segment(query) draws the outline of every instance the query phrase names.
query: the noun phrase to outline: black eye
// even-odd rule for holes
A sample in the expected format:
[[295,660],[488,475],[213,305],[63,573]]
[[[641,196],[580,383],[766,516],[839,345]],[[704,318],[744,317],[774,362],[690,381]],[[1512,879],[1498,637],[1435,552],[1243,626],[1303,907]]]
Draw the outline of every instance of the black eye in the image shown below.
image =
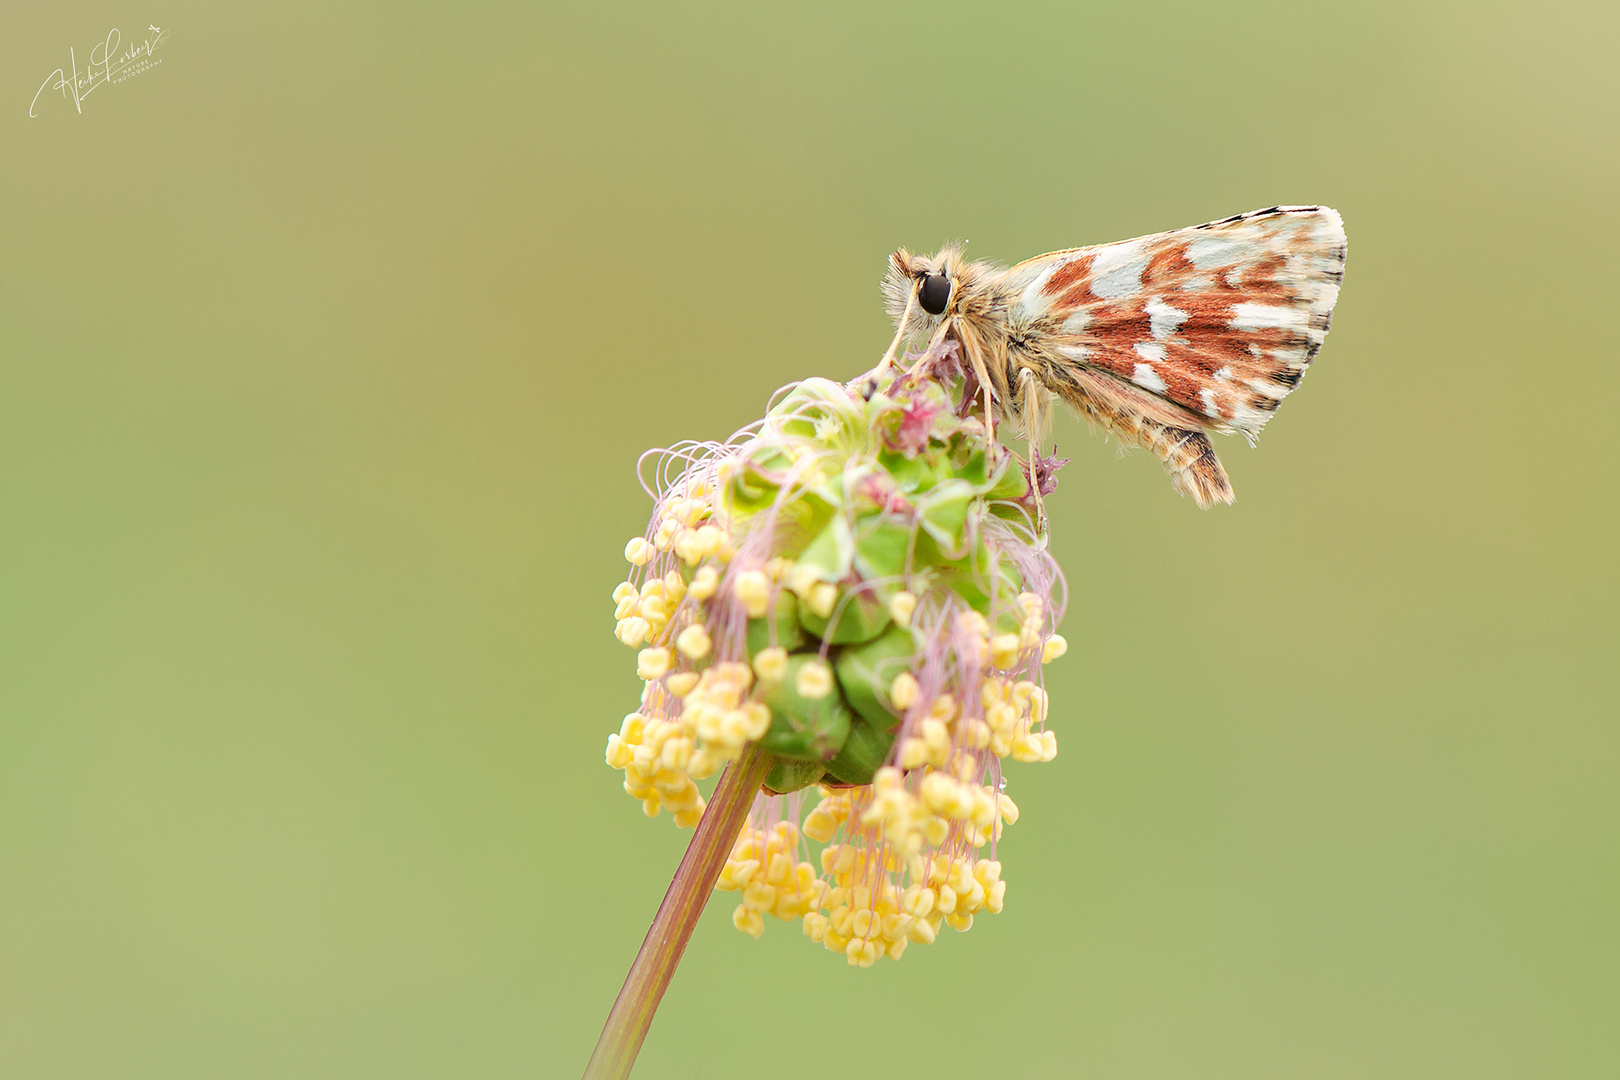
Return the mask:
[[943,274],[928,274],[922,278],[918,291],[918,299],[924,310],[933,315],[939,315],[944,312],[950,294],[951,284],[949,277]]

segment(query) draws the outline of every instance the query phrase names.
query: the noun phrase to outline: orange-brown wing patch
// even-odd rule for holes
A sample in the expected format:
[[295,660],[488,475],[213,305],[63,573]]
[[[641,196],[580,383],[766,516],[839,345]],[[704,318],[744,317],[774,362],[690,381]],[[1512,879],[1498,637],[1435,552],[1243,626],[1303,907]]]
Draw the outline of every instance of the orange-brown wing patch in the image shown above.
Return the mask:
[[1202,425],[1254,435],[1296,385],[1323,342],[1343,272],[1345,245],[1342,224],[1336,212],[1323,207],[1278,207],[1173,232],[1041,257],[1008,270],[1008,283],[1016,292],[1015,314],[1043,333],[1060,354],[1083,366],[1098,369],[1195,415]]

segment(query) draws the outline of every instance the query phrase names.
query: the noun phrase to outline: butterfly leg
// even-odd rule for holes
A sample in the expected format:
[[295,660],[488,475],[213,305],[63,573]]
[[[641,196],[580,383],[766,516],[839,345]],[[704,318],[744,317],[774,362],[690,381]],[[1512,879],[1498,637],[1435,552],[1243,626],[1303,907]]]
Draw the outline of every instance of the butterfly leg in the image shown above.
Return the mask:
[[[966,335],[959,332],[955,337],[963,352],[967,354],[972,369],[979,382],[982,391],[984,404],[984,419],[988,441],[993,443],[995,439],[995,431],[992,386],[988,370],[984,360],[977,349],[973,347]],[[951,320],[947,319],[941,326],[933,342],[937,343],[944,338],[953,325]]]
[[1039,441],[1044,427],[1042,389],[1033,372],[1026,368],[1021,370],[1019,379],[1022,393],[1022,422],[1028,445],[1028,463],[1031,492],[1035,502],[1037,536],[1047,536],[1048,526],[1041,489]]

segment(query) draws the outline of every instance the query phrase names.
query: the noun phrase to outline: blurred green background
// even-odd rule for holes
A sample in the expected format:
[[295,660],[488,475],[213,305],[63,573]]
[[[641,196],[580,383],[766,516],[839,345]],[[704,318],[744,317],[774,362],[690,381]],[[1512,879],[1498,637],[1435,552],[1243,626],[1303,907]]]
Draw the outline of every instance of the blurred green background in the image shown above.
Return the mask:
[[[888,344],[876,288],[888,251],[968,237],[975,255],[1005,261],[1289,202],[1325,202],[1344,212],[1352,253],[1333,332],[1310,377],[1255,449],[1222,443],[1240,501],[1206,515],[1172,493],[1158,465],[1063,421],[1053,547],[1071,577],[1070,656],[1048,670],[1062,754],[1010,776],[1023,816],[1003,842],[1008,909],[899,962],[857,972],[779,923],[758,943],[733,931],[724,902],[708,911],[643,1052],[638,1078],[953,1074],[1023,1077],[1610,1077],[1620,1074],[1620,717],[1615,308],[1620,118],[1613,3],[675,5],[52,5],[14,9],[0,51],[0,1075],[7,1078],[568,1077],[578,1074],[688,835],[642,816],[601,758],[606,737],[637,699],[633,656],[613,639],[610,594],[650,507],[632,472],[643,447],[728,435],[792,378],[854,375]],[[116,26],[132,40],[151,22],[173,31],[154,69],[72,105],[35,88]]]

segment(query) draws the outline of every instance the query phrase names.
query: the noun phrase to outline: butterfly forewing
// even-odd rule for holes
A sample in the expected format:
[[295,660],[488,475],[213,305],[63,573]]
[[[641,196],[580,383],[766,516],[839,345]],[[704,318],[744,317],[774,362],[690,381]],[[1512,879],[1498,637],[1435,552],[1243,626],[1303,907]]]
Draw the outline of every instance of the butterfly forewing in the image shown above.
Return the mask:
[[1004,284],[1014,297],[1010,319],[1050,336],[1058,352],[1094,379],[1127,383],[1117,393],[1165,403],[1165,412],[1219,430],[1237,430],[1252,438],[1297,383],[1324,340],[1344,272],[1345,237],[1340,216],[1330,208],[1273,207],[1194,227],[1100,246],[1057,252],[1021,263],[1007,271]]

